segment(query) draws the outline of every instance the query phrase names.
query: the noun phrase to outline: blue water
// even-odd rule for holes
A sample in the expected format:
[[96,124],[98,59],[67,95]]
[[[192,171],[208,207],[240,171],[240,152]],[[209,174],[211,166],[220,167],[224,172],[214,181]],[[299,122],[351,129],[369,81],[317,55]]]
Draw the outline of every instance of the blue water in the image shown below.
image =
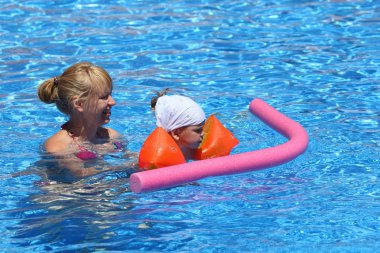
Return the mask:
[[[244,0],[176,1],[172,0],[110,1],[0,1],[0,160],[1,164],[0,193],[0,252],[268,252],[373,252],[379,249],[380,215],[379,159],[380,149],[379,127],[380,77],[380,2],[375,0],[339,1]],[[107,69],[115,81],[114,97],[118,104],[114,107],[110,126],[122,133],[129,141],[129,149],[137,153],[146,136],[154,129],[154,118],[149,109],[149,102],[155,91],[168,87],[177,93],[190,96],[202,105],[207,114],[214,113],[241,141],[234,154],[276,145],[286,140],[248,112],[248,103],[258,97],[303,125],[309,134],[310,141],[307,152],[287,164],[255,172],[203,179],[194,184],[143,194],[129,192],[128,174],[121,171],[106,173],[71,184],[40,185],[43,176],[37,172],[11,178],[10,174],[29,170],[40,158],[40,144],[56,131],[65,119],[53,106],[40,103],[35,91],[41,81],[59,74],[69,65],[84,60],[93,62]]]

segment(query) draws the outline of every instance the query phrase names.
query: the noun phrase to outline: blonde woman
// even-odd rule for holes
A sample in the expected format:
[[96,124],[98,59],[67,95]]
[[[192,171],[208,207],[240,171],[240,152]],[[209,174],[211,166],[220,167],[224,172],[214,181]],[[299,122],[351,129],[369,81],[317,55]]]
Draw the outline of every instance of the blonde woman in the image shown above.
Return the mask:
[[41,84],[38,89],[38,95],[41,101],[49,104],[54,103],[59,110],[68,116],[67,122],[62,125],[60,130],[45,141],[44,146],[47,152],[57,158],[60,168],[49,172],[57,173],[54,177],[65,177],[64,181],[72,181],[82,177],[98,173],[107,168],[99,166],[99,160],[104,154],[122,149],[122,145],[116,141],[120,136],[118,132],[112,129],[102,126],[110,122],[111,110],[116,103],[112,96],[112,92],[113,86],[111,77],[103,68],[88,62],[83,62],[72,65],[68,68],[60,75],[48,79]]

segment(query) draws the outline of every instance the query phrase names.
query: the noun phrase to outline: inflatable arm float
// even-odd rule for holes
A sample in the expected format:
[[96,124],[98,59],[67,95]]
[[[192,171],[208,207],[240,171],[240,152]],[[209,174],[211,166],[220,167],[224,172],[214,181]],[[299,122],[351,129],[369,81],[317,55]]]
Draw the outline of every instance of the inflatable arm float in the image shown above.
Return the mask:
[[137,193],[168,188],[197,180],[211,176],[217,176],[241,173],[263,169],[279,165],[287,162],[295,158],[306,150],[308,143],[308,137],[306,132],[302,126],[278,111],[260,99],[254,99],[250,104],[249,110],[266,124],[290,140],[280,145],[259,150],[204,160],[191,162],[147,171],[138,172],[131,175],[130,180],[130,189]]

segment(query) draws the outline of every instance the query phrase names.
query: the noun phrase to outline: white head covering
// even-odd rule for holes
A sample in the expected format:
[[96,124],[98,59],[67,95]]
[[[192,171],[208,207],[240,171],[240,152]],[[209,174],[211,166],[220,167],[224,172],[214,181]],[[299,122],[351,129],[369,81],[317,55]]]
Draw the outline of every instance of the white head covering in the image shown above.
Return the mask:
[[178,95],[165,95],[158,98],[155,108],[156,121],[156,125],[163,128],[168,132],[176,129],[181,127],[188,126],[198,125],[205,121],[205,114],[201,107],[195,102],[190,98]]

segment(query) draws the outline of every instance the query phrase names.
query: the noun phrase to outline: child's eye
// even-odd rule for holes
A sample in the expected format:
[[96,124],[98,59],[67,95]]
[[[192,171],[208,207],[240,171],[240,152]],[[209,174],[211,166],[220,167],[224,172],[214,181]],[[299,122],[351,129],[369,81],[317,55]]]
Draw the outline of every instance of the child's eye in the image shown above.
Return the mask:
[[195,130],[194,131],[199,134],[203,132],[201,131],[204,129],[200,128]]

